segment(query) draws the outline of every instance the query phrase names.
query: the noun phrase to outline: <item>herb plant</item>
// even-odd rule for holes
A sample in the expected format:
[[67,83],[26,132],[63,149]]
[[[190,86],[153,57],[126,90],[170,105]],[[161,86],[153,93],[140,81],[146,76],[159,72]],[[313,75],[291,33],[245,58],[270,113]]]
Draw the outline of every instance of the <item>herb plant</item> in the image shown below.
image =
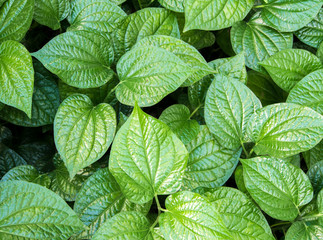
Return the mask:
[[323,19],[322,0],[55,0],[0,0],[0,239],[74,239],[189,240],[193,239],[272,240],[323,240]]

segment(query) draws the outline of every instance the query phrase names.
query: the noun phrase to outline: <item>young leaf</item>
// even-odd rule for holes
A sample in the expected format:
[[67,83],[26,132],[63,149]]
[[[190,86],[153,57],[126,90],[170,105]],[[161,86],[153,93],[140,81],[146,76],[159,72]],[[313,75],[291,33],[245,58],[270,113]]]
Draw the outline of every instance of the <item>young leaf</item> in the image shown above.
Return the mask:
[[120,82],[116,90],[116,97],[121,103],[132,106],[137,102],[139,106],[151,106],[162,100],[165,96],[174,91],[193,73],[196,71],[174,54],[162,48],[150,46],[146,46],[144,47],[135,47],[122,56],[117,65],[117,70]]
[[246,66],[250,68],[259,72],[266,73],[262,67],[258,63],[266,59],[272,55],[284,49],[291,48],[293,43],[293,37],[292,33],[282,33],[264,24],[257,14],[248,22],[243,21],[233,24],[231,31],[231,42],[233,49],[237,54],[243,52],[244,52],[246,62]]
[[116,55],[116,59],[118,59],[128,51],[129,51],[134,44],[139,41],[145,37],[152,35],[165,35],[172,36],[178,38],[180,37],[176,16],[171,12],[165,9],[161,8],[145,8],[130,15],[125,18],[114,32],[113,37],[114,47]]
[[195,239],[216,239],[220,240],[225,239],[231,239],[231,235],[225,226],[220,215],[214,206],[205,198],[196,193],[185,191],[173,194],[166,199],[166,207],[167,211],[160,215],[159,222],[161,231],[166,240],[176,239],[180,240]]
[[248,13],[251,9],[255,0],[226,1],[228,0],[184,0],[184,9],[186,22],[185,23],[184,31],[195,29],[208,30],[217,30],[226,28],[231,26],[236,22],[241,21]]
[[34,15],[34,20],[41,24],[49,27],[54,30],[61,28],[61,26],[60,22],[65,19],[68,15],[70,11],[70,1],[68,0],[35,0]]
[[189,153],[189,157],[186,171],[184,177],[184,188],[192,190],[198,188],[198,187],[213,188],[221,186],[229,179],[238,163],[241,152],[241,148],[233,150],[223,148],[216,140],[214,136],[205,125],[204,125],[199,128],[201,129],[197,136],[186,146]]
[[64,200],[51,191],[37,184],[21,181],[6,181],[4,182],[0,182],[0,211],[0,238],[3,239],[55,239],[62,240],[67,239],[73,234],[83,229],[83,225],[71,208],[67,204]]
[[100,34],[86,31],[77,31],[73,32],[67,32],[59,35],[54,38],[38,51],[31,55],[36,58],[50,71],[58,76],[63,81],[69,85],[80,88],[93,88],[102,86],[110,80],[113,76],[114,71],[109,68],[114,59],[114,56],[112,44],[108,38]]
[[0,3],[0,43],[4,41],[9,40],[21,41],[25,35],[29,28],[32,22],[34,9],[34,0],[7,0],[3,2],[2,6]]
[[278,86],[284,90],[288,92],[303,78],[310,73],[323,67],[322,63],[319,60],[315,55],[305,50],[301,49],[289,49],[278,52],[259,64],[264,67]]
[[120,22],[126,17],[126,13],[118,6],[112,1],[108,0],[71,0],[71,12],[69,16],[68,15],[68,20],[71,26],[67,29],[70,31],[81,30],[97,31],[103,33],[112,33],[116,28]]
[[322,152],[323,146],[323,140],[321,140],[318,144],[309,150],[305,152],[303,152],[303,156],[305,161],[308,168],[308,169],[315,164],[323,159],[323,150]]
[[240,147],[243,141],[242,140],[246,126],[251,115],[262,106],[258,98],[242,83],[231,78],[221,74],[217,74],[208,91],[205,102],[205,121],[210,130],[221,145],[230,149],[236,149]]
[[78,171],[96,161],[104,155],[111,143],[115,134],[116,124],[116,116],[113,108],[108,104],[104,103],[94,106],[91,101],[87,96],[79,94],[71,96],[63,101],[58,110],[54,123],[54,135],[56,147],[66,166],[72,179]]
[[296,221],[298,222],[294,222],[290,228],[288,230],[285,237],[285,240],[318,240],[323,238],[323,227],[322,227],[318,225],[310,225],[308,226],[305,222],[301,221]]
[[137,211],[146,215],[150,209],[151,201],[141,205],[132,203],[127,199],[125,197],[116,181],[107,168],[104,168],[95,173],[86,181],[84,183],[76,198],[74,206],[74,210],[80,218],[81,220],[88,228],[78,234],[78,238],[91,238],[98,229],[103,223],[118,213],[125,211]]
[[161,5],[167,9],[168,9],[175,12],[184,12],[184,1],[186,0],[158,0],[158,1]]
[[117,239],[125,239],[138,240],[153,239],[146,236],[151,235],[150,230],[150,224],[148,220],[142,213],[138,212],[131,211],[129,212],[122,212],[109,219],[101,226],[92,239],[94,240]]
[[266,0],[264,6],[261,12],[261,16],[266,23],[270,26],[282,32],[292,32],[298,30],[303,27],[311,21],[318,13],[322,6],[322,0],[301,0],[303,1],[295,0]]
[[270,216],[277,219],[287,221],[292,221],[298,216],[300,207],[310,202],[313,196],[313,189],[308,178],[304,172],[290,163],[280,159],[265,157],[257,157],[250,159],[240,159],[243,166],[243,173],[245,185],[248,191],[252,197],[264,212],[265,212]]
[[9,170],[17,166],[24,165],[28,164],[27,163],[26,160],[15,151],[12,149],[2,144],[0,144],[0,177],[1,177],[6,174]]
[[316,194],[321,191],[322,188],[323,190],[323,160],[318,162],[317,163],[312,165],[309,169],[307,173],[307,175],[309,178],[312,184],[314,191],[315,195]]
[[233,188],[226,187],[222,187],[211,191],[204,194],[207,198],[216,208],[220,214],[222,218],[225,225],[232,235],[233,239],[249,240],[254,239],[254,240],[259,239],[273,240],[275,239],[272,234],[269,226],[266,219],[262,213],[246,195],[239,191]]
[[28,127],[36,127],[48,125],[53,123],[55,115],[59,106],[60,102],[59,91],[56,83],[52,75],[38,62],[34,64],[34,68],[35,72],[34,77],[34,89],[33,93],[32,102],[31,119],[23,112],[15,108],[9,106],[5,106],[0,112],[0,118],[7,121],[17,125]]
[[248,80],[247,84],[248,88],[252,90],[255,95],[259,98],[263,106],[266,106],[272,104],[286,101],[287,93],[277,86],[273,80],[268,76],[258,72],[251,70],[252,71],[248,71]]
[[282,158],[294,155],[312,148],[322,140],[323,128],[323,116],[308,107],[304,107],[296,104],[288,103],[281,103],[279,104],[269,105],[257,111],[250,119],[247,128],[246,126],[245,140],[255,143],[254,150],[257,155],[268,155]]
[[306,26],[295,32],[296,37],[306,44],[315,48],[318,48],[320,43],[323,41],[323,9],[321,8],[317,16],[309,23]]
[[193,47],[181,40],[173,37],[167,36],[149,36],[142,40],[136,44],[137,47],[152,46],[158,47],[166,50],[177,56],[191,68],[196,71],[183,83],[182,87],[183,86],[191,86],[194,82],[198,81],[203,77],[207,75],[215,72],[207,63],[201,54]]
[[244,180],[243,177],[243,169],[242,165],[238,165],[234,173],[235,182],[237,186],[238,189],[245,194],[249,196],[250,196],[245,186]]
[[323,114],[323,69],[321,69],[316,71],[309,74],[305,77],[299,82],[292,89],[289,94],[286,102],[298,104],[303,106],[307,106],[311,108],[321,114]]
[[32,102],[32,98],[34,83],[34,72],[32,64],[32,59],[29,53],[25,47],[21,44],[14,41],[9,40],[4,42],[0,43],[0,74],[1,72],[0,85],[1,90],[0,93],[0,101],[8,105],[16,108],[25,112],[29,118],[31,118]]
[[188,154],[184,145],[166,124],[144,113],[136,104],[133,112],[126,122],[118,132],[112,146],[109,163],[109,168],[111,172],[116,179],[126,197],[132,202],[141,204],[150,201],[155,195],[166,194],[170,194],[177,191],[181,187],[183,174],[187,163]]
[[185,105],[179,104],[175,104],[165,109],[161,114],[159,118],[159,120],[160,120],[167,124],[170,128],[179,138],[184,144],[188,144],[191,140],[195,138],[199,132],[200,128],[200,126],[196,120],[190,120],[190,111]]

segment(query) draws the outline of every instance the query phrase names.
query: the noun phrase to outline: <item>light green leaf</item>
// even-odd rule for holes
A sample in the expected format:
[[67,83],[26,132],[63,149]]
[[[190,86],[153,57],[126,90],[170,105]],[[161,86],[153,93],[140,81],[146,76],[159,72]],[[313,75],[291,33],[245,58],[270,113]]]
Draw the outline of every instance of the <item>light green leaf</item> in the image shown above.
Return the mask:
[[205,102],[205,121],[210,130],[210,132],[214,134],[219,143],[223,146],[230,149],[236,149],[240,147],[243,142],[242,141],[246,126],[251,115],[257,110],[261,108],[261,104],[257,97],[242,83],[231,78],[217,73],[208,91]]
[[268,155],[282,158],[294,155],[312,148],[322,140],[323,128],[323,116],[308,107],[304,107],[296,104],[288,103],[281,103],[279,104],[269,105],[257,111],[250,119],[246,129],[245,140],[255,143],[254,150],[257,155]]
[[185,191],[176,193],[168,197],[165,202],[167,211],[160,215],[159,222],[161,231],[166,240],[176,239],[177,240],[198,239],[202,240],[215,239],[219,240],[226,239],[231,239],[231,235],[225,226],[220,215],[214,206],[205,198],[196,193]]
[[168,9],[175,12],[184,12],[184,1],[186,0],[158,0],[158,1],[161,5],[167,9]]
[[34,15],[34,20],[41,24],[49,27],[55,30],[59,29],[61,26],[60,21],[64,20],[68,15],[70,11],[70,1],[68,0],[35,0]]
[[320,44],[323,40],[323,10],[321,7],[321,9],[316,17],[309,23],[304,27],[294,33],[297,37],[299,39],[306,44],[315,48],[318,48]]
[[183,188],[192,190],[198,187],[213,188],[221,186],[229,179],[238,163],[241,152],[241,148],[233,150],[223,148],[216,140],[214,136],[205,125],[203,125],[198,135],[186,146],[189,153],[189,157],[186,171],[184,177],[184,184]]
[[78,233],[78,238],[91,238],[101,225],[119,212],[128,211],[137,211],[146,215],[150,209],[151,201],[146,203],[147,204],[140,205],[132,203],[127,199],[125,197],[116,181],[107,168],[104,168],[95,173],[86,181],[84,183],[75,201],[74,210],[80,218],[81,220],[88,228],[79,234]]
[[118,59],[124,54],[131,49],[134,44],[144,38],[151,35],[165,35],[172,36],[178,38],[180,37],[177,20],[175,14],[165,9],[161,8],[145,8],[134,13],[126,17],[118,26],[116,30],[114,31],[113,36],[114,47],[116,55],[116,59]]
[[184,0],[184,5],[185,17],[186,21],[185,24],[184,31],[195,29],[208,30],[217,30],[226,28],[231,26],[236,22],[241,21],[248,13],[251,9],[254,3],[254,0],[242,0],[238,1],[218,0]]
[[34,72],[32,64],[32,59],[29,52],[27,50],[23,45],[17,42],[9,40],[4,42],[0,43],[0,71],[1,75],[0,82],[0,102],[4,103],[8,105],[16,108],[25,112],[29,118],[31,117],[32,103],[32,98],[34,83]]
[[29,165],[23,165],[12,168],[10,171],[9,171],[2,177],[1,181],[15,180],[19,180],[23,181],[32,182],[39,176],[39,173],[33,166]]
[[150,225],[148,220],[142,213],[138,212],[131,211],[129,212],[122,212],[109,219],[101,226],[92,239],[95,240],[118,239],[122,239],[141,240],[146,239],[147,235],[149,235]]
[[170,194],[177,191],[181,187],[183,174],[187,163],[188,154],[184,145],[166,124],[144,113],[136,104],[133,112],[126,122],[118,132],[112,146],[109,163],[109,169],[119,184],[123,193],[132,202],[141,204],[150,201],[155,195]]
[[261,12],[261,16],[266,23],[270,26],[282,32],[292,32],[298,30],[306,25],[317,15],[319,11],[322,6],[322,0],[301,0],[303,1],[295,0],[266,0],[263,8]]
[[266,240],[275,240],[272,234],[269,226],[266,219],[262,213],[246,195],[236,189],[227,187],[222,187],[211,191],[204,194],[207,198],[216,208],[220,214],[222,218],[225,225],[232,235],[232,239],[251,240],[263,239]]
[[159,120],[160,120],[167,124],[170,128],[179,138],[184,144],[188,144],[191,140],[195,138],[199,132],[200,128],[200,126],[196,120],[190,120],[190,110],[184,105],[180,104],[176,104],[169,107],[162,112],[159,118]]
[[288,92],[303,78],[310,73],[323,67],[323,66],[317,57],[313,54],[305,50],[301,49],[288,49],[279,52],[259,64],[264,67],[278,86],[284,90]]
[[5,106],[0,112],[0,118],[7,121],[17,125],[28,127],[36,127],[48,125],[53,123],[55,115],[60,103],[59,91],[56,83],[53,76],[37,61],[34,65],[35,75],[33,96],[32,100],[32,104],[31,119],[23,112],[15,108],[9,106]]
[[132,106],[137,102],[139,106],[151,106],[162,100],[165,96],[174,91],[193,73],[196,71],[174,54],[164,49],[157,47],[147,46],[145,47],[136,47],[126,53],[119,61],[117,65],[117,70],[120,81],[121,81],[116,90],[116,97],[121,103]]
[[281,159],[265,157],[257,157],[250,159],[240,159],[243,166],[243,173],[245,185],[249,193],[262,210],[272,217],[281,220],[288,221],[292,221],[298,216],[300,207],[310,202],[313,197],[313,189],[309,180],[305,173],[299,168]]
[[312,165],[309,169],[307,173],[307,175],[309,178],[312,184],[314,191],[315,194],[321,191],[322,188],[323,190],[323,160],[318,162],[317,163]]
[[236,53],[244,52],[245,55],[246,65],[250,68],[259,72],[266,73],[262,67],[258,63],[265,60],[272,55],[284,49],[292,48],[293,40],[293,33],[282,33],[264,24],[260,18],[256,15],[247,23],[242,21],[237,23],[232,26],[231,33],[231,41],[233,49]]
[[323,114],[323,69],[321,69],[316,71],[309,74],[300,81],[295,85],[290,92],[289,96],[288,94],[287,102],[292,103],[298,104],[303,106],[307,106],[311,108],[321,114]]
[[78,94],[80,95],[73,95],[63,101],[58,110],[54,123],[54,135],[56,147],[64,162],[72,179],[78,171],[83,168],[88,166],[102,157],[108,149],[113,139],[116,127],[116,115],[113,108],[108,104],[104,103],[94,106],[89,98],[85,95]]
[[322,140],[315,146],[309,150],[305,152],[302,154],[305,160],[307,167],[310,168],[310,167],[323,159],[323,150],[322,152],[323,146],[323,140]]
[[316,225],[310,225],[308,226],[305,222],[301,221],[300,221],[293,223],[291,227],[287,231],[285,239],[288,240],[319,240],[323,238],[323,227]]
[[247,84],[248,88],[252,90],[255,95],[259,98],[263,106],[264,106],[276,103],[284,102],[286,101],[287,93],[277,86],[273,80],[268,76],[258,72],[251,70],[252,71],[248,71],[248,80]]
[[[202,55],[193,47],[181,40],[173,37],[167,36],[149,36],[142,40],[135,45],[138,47],[142,47],[153,46],[158,47],[164,49],[180,58],[184,62],[191,68],[191,75],[183,84],[183,86],[191,86],[194,82],[198,81],[205,76],[211,73],[215,72],[207,63]],[[194,69],[196,71],[193,73]]]
[[4,41],[9,40],[21,41],[25,35],[29,28],[32,22],[33,17],[34,5],[34,0],[5,0],[2,5],[0,3],[0,43]]
[[316,54],[317,56],[320,60],[323,65],[323,41],[319,46]]
[[1,177],[6,174],[9,170],[17,166],[24,165],[28,164],[27,163],[25,159],[12,149],[2,144],[0,144],[0,177]]
[[126,13],[118,6],[113,1],[107,0],[71,0],[71,12],[69,16],[68,15],[68,20],[71,26],[67,29],[70,31],[81,30],[97,31],[103,33],[112,33],[116,28],[120,22],[126,17]]
[[208,63],[210,67],[212,67],[217,72],[213,75],[209,75],[212,80],[216,79],[215,78],[214,75],[218,74],[222,74],[228,77],[228,78],[237,80],[242,82],[245,83],[247,82],[247,73],[245,65],[244,53],[242,52],[235,56],[228,58],[217,59]]
[[64,82],[71,86],[82,88],[93,88],[102,86],[110,80],[113,76],[114,71],[109,68],[114,59],[114,56],[112,44],[108,38],[100,34],[91,32],[81,31],[76,31],[74,32],[67,32],[59,35],[54,38],[38,51],[32,54],[32,56],[37,58],[48,70],[55,74]]
[[67,204],[66,202],[53,192],[37,184],[21,181],[7,181],[3,182],[0,182],[0,239],[53,239],[62,240],[67,239],[73,234],[83,229],[83,225],[71,208]]

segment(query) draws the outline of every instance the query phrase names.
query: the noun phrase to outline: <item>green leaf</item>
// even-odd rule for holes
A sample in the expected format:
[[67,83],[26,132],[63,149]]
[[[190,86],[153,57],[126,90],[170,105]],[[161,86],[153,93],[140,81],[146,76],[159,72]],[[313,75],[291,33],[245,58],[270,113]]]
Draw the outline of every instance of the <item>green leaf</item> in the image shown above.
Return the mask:
[[83,168],[88,166],[102,157],[108,149],[113,139],[116,128],[116,116],[113,108],[109,104],[103,103],[93,107],[91,100],[85,95],[77,94],[71,96],[63,101],[58,110],[54,123],[54,135],[56,147],[64,162],[72,179],[78,171]]
[[250,159],[240,159],[243,166],[243,173],[245,185],[249,193],[262,210],[272,217],[281,220],[288,221],[292,221],[298,216],[300,207],[310,202],[313,197],[313,189],[309,180],[305,173],[300,169],[291,164],[281,159],[265,157],[258,157]]
[[34,5],[34,0],[7,0],[3,2],[2,6],[0,3],[0,43],[4,41],[9,40],[21,41],[25,35],[29,28],[32,22],[33,17]]
[[234,150],[223,148],[216,140],[214,136],[204,124],[200,129],[201,129],[197,136],[186,146],[189,153],[189,157],[186,171],[184,177],[184,188],[192,190],[199,187],[212,188],[221,186],[229,179],[238,163],[241,152],[241,148]]
[[205,48],[210,47],[215,43],[215,37],[213,33],[213,32],[198,30],[192,30],[181,34],[181,39],[191,45],[197,49],[201,49]]
[[319,45],[316,55],[317,53],[317,56],[320,60],[323,65],[323,42]]
[[188,96],[189,102],[192,108],[195,109],[199,108],[204,105],[206,94],[209,87],[212,81],[210,77],[208,76],[207,76],[188,87]]
[[305,222],[301,221],[300,221],[293,223],[291,227],[287,231],[285,239],[288,240],[318,240],[323,238],[323,227],[316,225],[311,225],[307,226]]
[[0,238],[5,239],[67,239],[73,234],[83,229],[83,225],[71,208],[68,206],[66,202],[54,193],[46,188],[36,184],[23,181],[6,181],[4,182],[0,182]]
[[322,6],[322,0],[301,0],[303,1],[295,0],[266,0],[264,7],[261,12],[261,16],[266,23],[270,26],[282,32],[292,32],[298,30],[308,24],[318,13]]
[[323,69],[321,69],[316,71],[309,74],[300,81],[293,87],[288,96],[287,101],[287,102],[292,103],[298,104],[303,106],[307,106],[311,108],[321,114],[323,114]]
[[309,178],[312,184],[314,191],[315,194],[321,191],[322,188],[323,190],[323,160],[318,162],[317,163],[312,165],[309,169],[307,173],[307,175]]
[[318,48],[320,44],[323,40],[323,9],[321,8],[317,16],[309,23],[304,27],[294,33],[297,37],[299,39],[306,44],[315,48]]
[[228,77],[228,78],[237,80],[242,82],[245,83],[247,82],[247,73],[245,65],[244,53],[242,52],[235,56],[228,58],[223,58],[217,59],[208,63],[210,67],[212,67],[217,72],[214,74],[208,76],[214,81],[216,73],[217,74],[222,74]]
[[97,1],[89,0],[71,0],[71,10],[68,20],[71,26],[67,29],[70,31],[81,30],[97,31],[103,33],[112,33],[117,27],[120,22],[126,17],[126,13],[118,6],[113,1],[105,0],[95,0]]
[[146,239],[147,235],[149,235],[150,225],[148,220],[142,213],[138,212],[131,211],[129,212],[122,212],[109,219],[101,226],[92,239],[94,240],[117,239],[122,239],[141,240]]
[[19,180],[23,181],[32,182],[39,176],[39,173],[33,166],[29,165],[23,165],[12,168],[10,171],[9,171],[2,177],[1,181],[15,180]]
[[67,169],[63,161],[60,157],[59,154],[56,154],[53,159],[55,166],[56,169],[50,173],[49,172],[49,176],[51,180],[51,184],[50,189],[61,197],[66,201],[75,201],[76,196],[78,192],[79,192],[84,181],[88,178],[92,171],[92,169],[88,168],[83,169],[77,173],[73,179],[70,179],[68,170]]
[[6,174],[9,170],[17,166],[21,165],[25,165],[27,164],[26,160],[15,151],[12,149],[2,144],[0,144],[0,177],[1,177]]
[[313,54],[305,50],[301,49],[288,49],[279,52],[259,64],[264,67],[278,86],[284,90],[288,92],[303,78],[310,73],[319,69],[323,67],[323,66],[317,57]]
[[86,181],[84,183],[75,201],[74,210],[80,218],[81,220],[88,228],[79,234],[78,233],[78,238],[91,238],[98,229],[108,219],[120,212],[127,211],[137,211],[146,215],[150,209],[151,201],[142,205],[132,203],[127,199],[125,197],[116,181],[107,168],[103,168],[94,174]]
[[241,21],[248,13],[251,9],[254,3],[254,0],[242,0],[238,1],[218,0],[185,0],[184,3],[185,19],[186,19],[184,31],[195,29],[208,30],[217,30],[229,27],[236,22]]
[[160,121],[162,121],[167,124],[170,128],[179,138],[184,144],[188,144],[191,140],[195,138],[199,132],[200,128],[200,126],[196,120],[190,120],[190,111],[185,105],[179,104],[175,104],[165,109],[161,114],[159,118]]
[[236,53],[244,52],[245,55],[246,65],[250,68],[259,72],[266,73],[262,67],[258,63],[265,60],[272,55],[284,49],[292,48],[293,41],[293,37],[292,33],[282,33],[264,24],[260,18],[256,15],[247,23],[242,21],[237,23],[232,26],[231,33],[231,41],[233,49]]
[[[167,36],[149,36],[142,40],[135,45],[138,47],[142,47],[153,46],[158,47],[164,49],[180,58],[184,62],[191,68],[191,76],[184,82],[182,86],[191,86],[194,82],[198,81],[203,77],[211,73],[214,73],[214,71],[207,63],[202,55],[193,47],[181,40],[173,37]],[[196,71],[193,73],[194,69]]]
[[238,165],[234,173],[235,182],[237,186],[238,189],[242,192],[249,196],[249,194],[245,186],[244,180],[243,177],[243,169],[242,165]]
[[196,71],[174,54],[162,48],[150,46],[144,47],[136,47],[129,51],[118,61],[117,70],[120,81],[121,81],[116,90],[116,97],[121,103],[132,106],[137,102],[139,106],[151,106],[162,100],[165,96],[174,91],[193,73]]
[[119,24],[117,29],[114,31],[113,36],[114,47],[116,55],[116,59],[118,59],[128,51],[130,50],[135,43],[148,36],[155,35],[165,35],[172,36],[178,38],[180,37],[177,20],[175,14],[165,9],[161,8],[145,8],[134,13],[128,16]]
[[224,239],[231,239],[231,235],[225,226],[220,215],[214,205],[212,204],[205,198],[196,193],[195,193],[185,191],[176,193],[168,197],[165,202],[167,211],[161,214],[159,219],[159,223],[161,231],[166,240],[175,239],[179,240],[194,239],[215,239],[219,240]]
[[53,123],[55,115],[59,106],[60,102],[59,91],[56,83],[53,77],[41,64],[37,62],[38,63],[34,63],[35,75],[33,96],[32,100],[32,104],[31,119],[23,112],[15,108],[9,106],[5,106],[0,112],[0,118],[16,125],[28,127],[36,127],[48,125]]
[[264,106],[276,103],[285,102],[286,100],[287,93],[277,86],[273,80],[268,76],[258,72],[251,70],[252,71],[248,71],[248,80],[247,84],[248,88],[252,90],[255,95],[259,98],[263,106]]
[[224,53],[229,56],[233,56],[236,55],[232,47],[232,45],[230,39],[231,32],[231,28],[226,28],[228,29],[224,29],[217,32],[216,37],[216,42]]
[[296,104],[288,103],[281,103],[279,104],[269,105],[257,111],[250,119],[247,128],[246,126],[245,140],[255,143],[254,150],[257,155],[268,155],[282,158],[294,155],[312,148],[321,141],[323,130],[323,116],[308,107],[304,107]]
[[76,31],[74,32],[67,32],[59,35],[54,38],[38,51],[32,54],[32,56],[37,58],[48,70],[55,74],[64,82],[71,86],[82,88],[93,88],[102,86],[110,80],[113,76],[113,70],[109,69],[114,59],[113,47],[111,41],[106,37],[100,34],[86,31]]
[[31,117],[32,103],[32,98],[34,83],[34,72],[32,64],[32,59],[29,52],[27,50],[23,45],[17,42],[9,40],[4,42],[0,43],[0,71],[1,75],[0,82],[0,86],[1,90],[0,95],[0,101],[8,105],[16,108],[25,112],[29,118]]
[[181,187],[183,174],[187,163],[188,154],[184,145],[166,124],[144,113],[136,104],[133,112],[126,122],[118,132],[112,146],[109,163],[109,169],[119,184],[123,193],[132,202],[141,204],[150,201],[155,195],[170,194],[177,191]]
[[322,152],[323,146],[323,140],[322,140],[315,146],[309,150],[305,152],[303,152],[303,156],[305,160],[307,167],[309,168],[315,164],[323,159],[323,150]]
[[240,147],[242,143],[242,139],[250,116],[258,109],[261,108],[261,104],[257,97],[242,83],[236,80],[221,74],[217,74],[208,91],[205,102],[205,121],[211,132],[222,146],[232,149],[236,149]]
[[49,27],[54,30],[61,28],[61,26],[60,21],[64,20],[68,15],[70,11],[70,1],[68,0],[35,0],[34,14],[34,18],[38,23]]
[[186,0],[158,0],[158,1],[161,5],[167,9],[168,9],[175,12],[184,12],[184,1]]
[[232,235],[232,239],[251,240],[262,239],[271,240],[275,239],[272,234],[269,226],[266,219],[262,213],[246,195],[236,189],[227,187],[222,187],[203,194],[207,197],[207,198],[216,208],[220,214],[222,218],[225,225]]

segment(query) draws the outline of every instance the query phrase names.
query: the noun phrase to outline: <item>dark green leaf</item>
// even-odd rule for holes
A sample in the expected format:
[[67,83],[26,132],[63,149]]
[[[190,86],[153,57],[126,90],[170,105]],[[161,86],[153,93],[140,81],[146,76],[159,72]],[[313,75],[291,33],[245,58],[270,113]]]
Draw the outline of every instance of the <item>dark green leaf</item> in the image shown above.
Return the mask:
[[2,144],[0,144],[0,177],[1,177],[6,174],[9,170],[17,166],[22,165],[26,165],[27,163],[19,154],[10,148]]
[[309,150],[303,153],[303,156],[305,160],[307,167],[309,168],[315,164],[323,159],[323,150],[322,152],[323,146],[323,140],[322,140],[315,146]]
[[319,192],[320,192],[321,189],[323,189],[323,160],[318,162],[317,163],[312,165],[309,169],[307,173],[308,176],[312,184],[314,191],[315,194]]

